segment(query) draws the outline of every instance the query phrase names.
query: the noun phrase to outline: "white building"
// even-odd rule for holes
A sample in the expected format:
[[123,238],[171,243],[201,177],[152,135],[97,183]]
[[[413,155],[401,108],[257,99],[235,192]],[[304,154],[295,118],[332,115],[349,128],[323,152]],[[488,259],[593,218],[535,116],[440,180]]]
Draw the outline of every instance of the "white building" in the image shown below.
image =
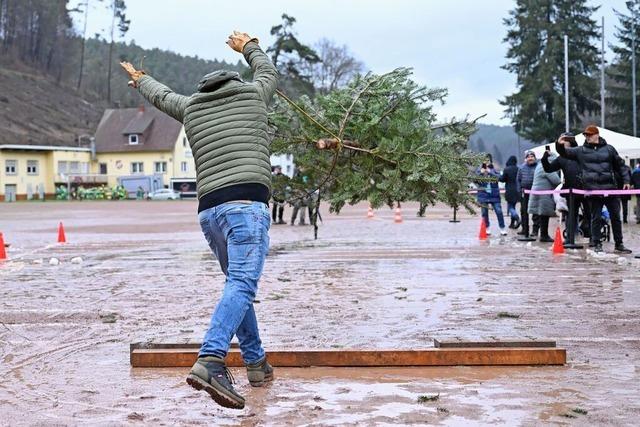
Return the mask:
[[290,153],[285,155],[272,155],[270,158],[272,167],[279,166],[282,168],[282,172],[289,177],[293,177],[294,169],[295,166],[293,161],[293,157]]

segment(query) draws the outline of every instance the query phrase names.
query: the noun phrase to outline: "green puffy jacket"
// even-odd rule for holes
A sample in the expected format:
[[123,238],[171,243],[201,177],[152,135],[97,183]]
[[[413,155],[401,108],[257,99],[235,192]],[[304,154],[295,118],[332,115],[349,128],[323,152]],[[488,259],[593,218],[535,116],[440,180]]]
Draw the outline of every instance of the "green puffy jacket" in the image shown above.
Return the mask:
[[199,83],[197,92],[190,96],[176,94],[168,87],[145,75],[138,80],[138,89],[145,98],[160,110],[183,123],[194,157],[197,176],[197,190],[199,198],[215,191],[239,184],[261,184],[271,190],[270,141],[267,130],[267,107],[277,87],[278,71],[255,41],[245,44],[243,54],[254,73],[254,82],[243,82],[238,73],[222,70],[206,75]]

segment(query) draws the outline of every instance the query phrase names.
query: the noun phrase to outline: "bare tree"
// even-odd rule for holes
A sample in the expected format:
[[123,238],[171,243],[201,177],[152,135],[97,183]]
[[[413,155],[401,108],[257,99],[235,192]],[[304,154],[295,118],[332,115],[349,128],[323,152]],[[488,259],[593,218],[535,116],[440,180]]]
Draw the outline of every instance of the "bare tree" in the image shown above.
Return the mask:
[[364,68],[364,64],[352,55],[346,45],[339,46],[330,40],[323,37],[314,47],[320,58],[320,62],[311,65],[308,73],[311,77],[317,89],[322,93],[327,93],[343,86],[355,75],[363,72]]

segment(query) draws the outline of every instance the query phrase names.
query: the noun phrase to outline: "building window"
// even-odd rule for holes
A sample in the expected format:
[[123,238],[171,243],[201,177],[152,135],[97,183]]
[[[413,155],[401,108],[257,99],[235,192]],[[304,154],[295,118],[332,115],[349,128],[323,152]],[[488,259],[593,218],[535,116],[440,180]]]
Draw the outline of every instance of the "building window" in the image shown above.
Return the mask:
[[27,163],[27,174],[32,175],[38,175],[38,161],[36,160],[28,160]]
[[183,147],[187,147],[187,143],[188,141],[186,137],[187,136],[183,137]]
[[80,162],[76,161],[70,161],[69,164],[69,173],[72,174],[77,174],[81,172],[80,167]]
[[8,175],[16,175],[17,173],[17,160],[6,160],[5,163],[5,173]]
[[155,172],[155,173],[162,174],[167,172],[167,162],[155,162],[154,166]]
[[137,145],[139,141],[138,135],[136,134],[130,134],[129,137],[129,145]]
[[187,172],[188,170],[188,163],[186,161],[182,161],[184,162],[181,162],[181,172]]
[[66,174],[68,170],[68,162],[64,161],[58,161],[58,174]]
[[144,173],[143,162],[132,162],[131,165],[131,173],[133,174],[140,173]]
[[105,175],[107,174],[107,164],[105,163],[100,163],[99,166],[100,174]]

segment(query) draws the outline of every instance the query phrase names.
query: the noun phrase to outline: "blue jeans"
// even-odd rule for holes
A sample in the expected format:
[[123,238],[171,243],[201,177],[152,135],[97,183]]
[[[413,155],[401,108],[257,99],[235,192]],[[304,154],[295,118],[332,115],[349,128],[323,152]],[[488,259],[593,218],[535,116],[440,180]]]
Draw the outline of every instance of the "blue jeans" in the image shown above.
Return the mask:
[[500,202],[489,202],[481,208],[482,217],[484,218],[487,228],[490,226],[488,208],[484,206],[492,205],[498,220],[499,225],[500,229],[505,228],[504,218]]
[[212,355],[222,358],[226,357],[233,336],[237,334],[244,363],[254,364],[262,360],[265,355],[259,334],[257,320],[253,305],[269,245],[270,216],[268,206],[260,202],[228,202],[203,211],[199,215],[199,221],[207,242],[218,260],[226,278],[223,294],[212,316],[209,329],[204,338],[199,356]]
[[519,216],[515,206],[516,206],[516,203],[511,203],[507,202],[508,211],[510,215],[511,218],[514,219],[519,218]]

